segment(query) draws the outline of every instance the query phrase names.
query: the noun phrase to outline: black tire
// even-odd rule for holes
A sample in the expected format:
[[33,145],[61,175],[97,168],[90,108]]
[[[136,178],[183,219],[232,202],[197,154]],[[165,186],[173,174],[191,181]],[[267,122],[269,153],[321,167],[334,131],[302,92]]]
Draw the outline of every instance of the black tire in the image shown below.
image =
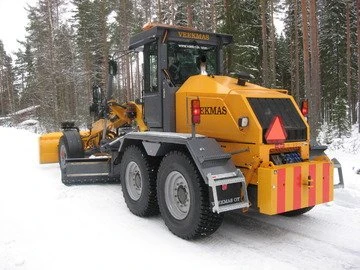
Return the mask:
[[311,207],[307,207],[299,209],[286,212],[279,214],[287,217],[293,217],[301,215],[309,211],[315,207],[313,206],[309,206]]
[[[155,215],[159,213],[156,192],[156,162],[150,162],[145,152],[137,146],[132,145],[126,149],[122,158],[120,166],[120,179],[124,198],[128,208],[134,214],[142,217]],[[133,179],[130,178],[130,174],[133,174]],[[131,185],[133,183],[133,188]]]
[[[166,225],[172,233],[184,239],[195,239],[207,236],[215,232],[221,225],[223,218],[223,214],[217,214],[212,212],[209,200],[209,188],[204,182],[191,159],[184,152],[173,151],[166,155],[161,162],[158,173],[157,182],[157,194],[160,211]],[[173,192],[174,199],[171,198],[173,195],[165,190],[172,190],[172,183],[179,188]],[[181,211],[181,207],[184,207],[188,210]],[[180,181],[180,185],[177,184],[176,181]],[[173,199],[175,203],[171,204]],[[181,194],[178,192],[182,189]],[[168,204],[173,205],[171,208]],[[182,201],[179,197],[183,197]],[[178,210],[173,210],[177,208]]]
[[68,131],[64,131],[63,136],[60,138],[58,147],[59,163],[61,171],[61,175],[62,181],[65,185],[69,185],[71,184],[66,177],[65,159],[68,158],[83,158],[85,154],[84,155],[84,151],[81,138],[79,132],[75,130],[66,130]]

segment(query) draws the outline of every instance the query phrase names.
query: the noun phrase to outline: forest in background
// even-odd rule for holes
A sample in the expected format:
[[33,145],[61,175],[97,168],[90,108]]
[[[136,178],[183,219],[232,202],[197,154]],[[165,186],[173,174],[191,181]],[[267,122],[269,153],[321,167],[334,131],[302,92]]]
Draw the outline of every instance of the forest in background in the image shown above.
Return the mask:
[[[317,133],[321,126],[328,132],[338,136],[347,135],[360,117],[358,107],[360,96],[360,0],[177,0],[39,0],[36,5],[27,7],[29,23],[26,27],[26,37],[13,58],[5,51],[0,36],[0,117],[30,106],[38,106],[37,116],[42,126],[48,131],[58,130],[61,122],[68,119],[76,120],[79,125],[90,123],[89,108],[92,99],[91,90],[94,83],[106,89],[107,63],[109,55],[114,55],[119,65],[119,71],[114,84],[114,96],[122,102],[141,97],[142,85],[141,65],[138,54],[127,52],[130,37],[134,34],[140,32],[143,25],[149,21],[193,27],[200,30],[233,34],[235,43],[226,48],[224,62],[226,73],[234,71],[245,71],[255,76],[254,82],[267,87],[287,89],[299,103],[304,98],[308,98],[310,103],[309,121],[312,128],[312,139],[316,138]],[[276,14],[282,14],[284,26],[283,32],[279,35],[273,21]]]

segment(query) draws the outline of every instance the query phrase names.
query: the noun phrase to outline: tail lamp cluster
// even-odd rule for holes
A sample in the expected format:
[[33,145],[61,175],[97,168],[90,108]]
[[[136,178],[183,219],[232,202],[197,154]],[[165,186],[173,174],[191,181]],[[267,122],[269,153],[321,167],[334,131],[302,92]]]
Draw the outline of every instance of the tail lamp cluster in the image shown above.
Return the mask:
[[200,99],[194,99],[192,100],[191,101],[191,108],[192,124],[199,124],[200,122],[201,109],[200,104]]
[[305,100],[302,100],[301,105],[301,112],[305,118],[306,116],[307,118],[309,111],[309,104],[307,99],[303,99]]

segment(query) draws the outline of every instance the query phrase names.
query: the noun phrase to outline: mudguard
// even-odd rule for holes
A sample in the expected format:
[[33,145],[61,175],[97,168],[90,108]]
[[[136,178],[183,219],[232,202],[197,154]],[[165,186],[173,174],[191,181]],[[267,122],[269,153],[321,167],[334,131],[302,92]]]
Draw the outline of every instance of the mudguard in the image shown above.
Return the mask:
[[245,178],[239,169],[237,169],[231,159],[231,155],[223,151],[215,139],[210,138],[203,136],[197,134],[194,138],[191,134],[183,133],[161,132],[148,131],[150,132],[131,132],[118,139],[120,142],[119,152],[122,152],[128,144],[134,143],[134,140],[141,142],[149,156],[162,156],[177,145],[182,145],[186,147],[204,181],[210,187],[210,201],[213,207],[213,212],[219,213],[237,209],[241,209],[249,207]]

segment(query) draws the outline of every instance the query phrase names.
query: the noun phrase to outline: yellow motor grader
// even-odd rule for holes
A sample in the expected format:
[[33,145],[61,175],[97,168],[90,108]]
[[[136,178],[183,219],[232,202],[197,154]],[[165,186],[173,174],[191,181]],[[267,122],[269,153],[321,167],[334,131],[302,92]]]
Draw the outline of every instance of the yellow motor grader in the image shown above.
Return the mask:
[[[223,48],[232,42],[231,35],[203,32],[188,28],[154,24],[147,24],[143,31],[131,38],[129,49],[143,53],[144,88],[141,102],[118,103],[108,95],[106,99],[100,97],[100,91],[94,87],[94,103],[91,110],[99,117],[88,131],[81,131],[72,123],[63,123],[61,132],[47,134],[40,136],[40,163],[60,162],[63,183],[67,185],[98,182],[120,181],[126,203],[131,212],[139,216],[149,216],[160,212],[169,230],[181,238],[192,239],[212,234],[220,226],[225,212],[236,210],[247,210],[251,205],[262,213],[270,215],[281,214],[291,216],[303,214],[315,206],[333,200],[334,183],[334,166],[341,169],[337,161],[332,162],[323,152],[324,148],[318,148],[316,152],[310,148],[309,125],[294,100],[285,90],[269,89],[250,83],[250,76],[245,73],[238,73],[235,78],[223,75]],[[109,91],[111,87],[111,78],[116,72],[116,63],[111,62],[110,67]]]

